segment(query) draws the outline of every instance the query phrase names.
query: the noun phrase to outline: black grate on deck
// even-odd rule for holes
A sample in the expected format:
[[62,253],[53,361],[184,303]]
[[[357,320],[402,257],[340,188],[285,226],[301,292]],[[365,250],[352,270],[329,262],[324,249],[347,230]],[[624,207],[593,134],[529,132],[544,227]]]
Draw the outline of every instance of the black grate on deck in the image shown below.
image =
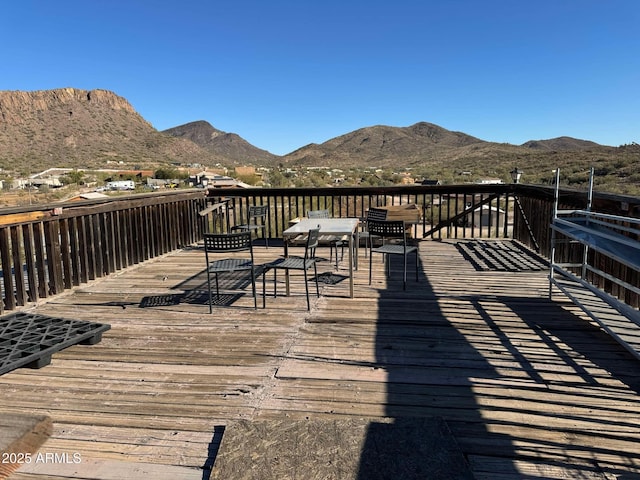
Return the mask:
[[77,344],[93,345],[100,342],[102,333],[110,328],[110,325],[60,318],[28,313],[15,313],[0,317],[0,375],[20,367],[40,368],[50,363],[52,354],[67,347]]

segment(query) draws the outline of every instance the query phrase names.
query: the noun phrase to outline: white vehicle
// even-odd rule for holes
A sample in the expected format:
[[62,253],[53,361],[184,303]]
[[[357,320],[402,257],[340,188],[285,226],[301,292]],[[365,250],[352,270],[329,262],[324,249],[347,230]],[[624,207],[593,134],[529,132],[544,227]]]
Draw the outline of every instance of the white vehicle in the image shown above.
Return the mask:
[[123,180],[121,181],[115,181],[107,182],[106,187],[107,189],[112,190],[133,190],[135,189],[135,185],[133,181],[131,180]]

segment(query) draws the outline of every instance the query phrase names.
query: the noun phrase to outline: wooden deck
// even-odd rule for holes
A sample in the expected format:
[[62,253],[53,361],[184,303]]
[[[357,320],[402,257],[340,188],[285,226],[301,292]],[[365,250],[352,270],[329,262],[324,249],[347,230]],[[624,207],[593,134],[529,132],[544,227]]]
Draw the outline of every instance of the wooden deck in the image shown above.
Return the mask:
[[[267,308],[254,311],[251,295],[227,296],[210,316],[206,302],[203,252],[194,248],[163,256],[30,308],[37,313],[112,324],[99,345],[74,346],[55,354],[50,365],[38,370],[20,369],[0,376],[1,415],[23,414],[48,415],[53,421],[53,435],[39,448],[41,453],[69,455],[21,466],[10,479],[206,479],[224,426],[236,421],[263,422],[373,418],[388,421],[413,417],[441,417],[446,421],[477,479],[570,478],[591,479],[640,478],[640,408],[638,362],[559,294],[548,301],[547,272],[525,262],[480,264],[467,254],[480,251],[449,242],[423,241],[420,247],[423,272],[417,285],[410,274],[406,293],[396,271],[387,283],[379,257],[375,257],[374,285],[368,286],[368,260],[360,252],[360,268],[355,277],[355,298],[349,299],[345,265],[332,273],[329,262],[323,263],[322,298],[312,298],[312,311],[308,314],[300,279],[292,278],[292,296],[267,297]],[[255,247],[259,263],[281,253],[281,247]]]

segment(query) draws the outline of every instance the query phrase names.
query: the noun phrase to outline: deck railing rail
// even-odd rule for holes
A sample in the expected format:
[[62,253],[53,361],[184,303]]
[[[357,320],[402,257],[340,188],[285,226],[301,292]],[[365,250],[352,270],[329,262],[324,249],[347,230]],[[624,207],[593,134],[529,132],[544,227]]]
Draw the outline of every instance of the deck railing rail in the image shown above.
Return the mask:
[[[550,252],[550,224],[553,207],[553,187],[515,184],[366,187],[211,189],[122,196],[104,199],[5,209],[0,209],[0,313],[15,309],[133,265],[197,242],[206,231],[221,230],[246,222],[248,205],[269,205],[266,234],[271,238],[280,238],[292,218],[305,216],[308,210],[328,208],[333,216],[364,218],[369,207],[414,204],[421,213],[420,221],[412,225],[412,235],[417,238],[514,238],[545,256]],[[636,197],[594,193],[592,209],[605,213],[640,216],[640,198]],[[585,208],[586,192],[562,189],[560,197],[561,208]],[[638,281],[612,266],[610,274],[625,276],[625,281],[637,286]],[[565,255],[575,255],[567,245]]]
[[200,239],[206,225],[205,219],[197,214],[207,203],[205,195],[201,192],[172,192],[165,195],[149,194],[18,208],[0,209],[0,313],[61,293],[66,290],[193,243]]
[[[210,189],[208,193],[211,202],[216,203],[223,199],[228,201],[229,224],[242,223],[249,205],[269,205],[267,236],[279,239],[292,218],[303,217],[308,210],[328,209],[333,217],[354,217],[365,218],[368,208],[411,204],[416,205],[420,211],[420,222],[413,224],[413,234],[417,237],[443,238],[448,237],[507,237],[510,220],[507,216],[512,207],[511,202],[513,189],[511,185],[498,184],[494,185],[472,185],[365,187],[291,188]],[[208,224],[219,227],[226,223],[212,220]]]
[[[305,215],[307,210],[328,208],[333,216],[352,216],[364,218],[369,207],[408,204],[416,204],[422,213],[420,222],[412,227],[414,237],[436,239],[513,238],[549,259],[551,247],[551,223],[554,205],[554,187],[522,184],[473,184],[469,185],[403,186],[385,187],[269,189],[215,189],[209,191],[210,201],[215,202],[222,198],[228,201],[228,224],[240,223],[249,205],[270,205],[267,232],[270,237],[280,238],[282,231],[288,227],[291,218]],[[624,288],[603,278],[592,278],[602,289],[635,307],[640,306],[640,296],[633,290],[640,287],[640,279],[635,271],[599,258],[598,252],[591,252],[595,262],[603,272],[621,280],[632,288]],[[640,197],[593,192],[592,211],[623,216],[640,216]],[[588,199],[588,192],[577,189],[561,188],[559,209],[585,209]],[[579,261],[583,251],[574,244],[568,243],[555,250],[558,258],[565,262]],[[630,232],[629,236],[637,240],[640,236]]]

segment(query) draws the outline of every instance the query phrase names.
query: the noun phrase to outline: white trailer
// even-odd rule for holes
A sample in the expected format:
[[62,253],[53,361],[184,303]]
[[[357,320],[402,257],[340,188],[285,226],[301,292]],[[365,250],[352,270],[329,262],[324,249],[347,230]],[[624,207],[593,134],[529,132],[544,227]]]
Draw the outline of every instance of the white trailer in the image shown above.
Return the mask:
[[135,190],[135,185],[134,181],[130,180],[122,180],[120,181],[115,181],[107,182],[106,187],[109,190]]

